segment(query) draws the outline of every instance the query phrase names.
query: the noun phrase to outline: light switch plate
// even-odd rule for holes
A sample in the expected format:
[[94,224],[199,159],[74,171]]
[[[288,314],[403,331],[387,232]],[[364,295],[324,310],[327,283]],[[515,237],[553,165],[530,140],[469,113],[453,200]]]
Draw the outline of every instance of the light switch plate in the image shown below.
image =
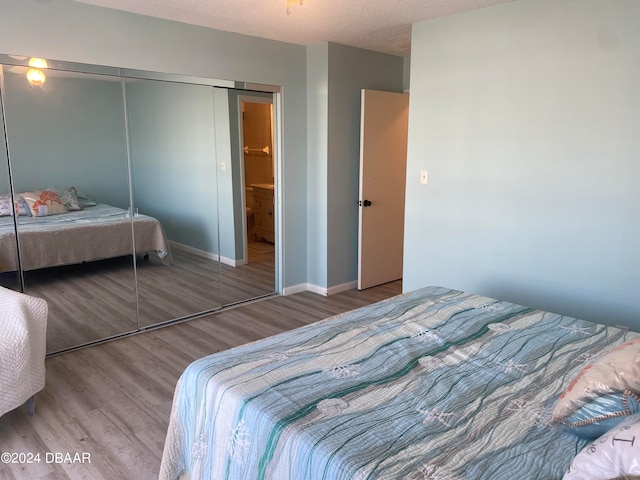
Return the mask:
[[420,173],[420,183],[423,184],[428,184],[428,171],[426,170],[422,170]]

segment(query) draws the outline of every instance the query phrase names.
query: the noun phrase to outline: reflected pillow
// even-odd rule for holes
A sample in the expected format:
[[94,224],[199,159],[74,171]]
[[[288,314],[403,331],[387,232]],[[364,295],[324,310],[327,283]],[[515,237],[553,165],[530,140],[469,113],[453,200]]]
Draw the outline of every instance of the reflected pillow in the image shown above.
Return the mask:
[[58,195],[55,191],[49,190],[43,190],[41,191],[24,192],[21,195],[26,201],[29,206],[32,216],[37,217],[60,214],[66,213],[67,212]]
[[618,425],[585,447],[575,458],[562,480],[607,480],[617,478],[638,478],[640,474],[640,463],[638,455],[638,441],[640,437],[640,413],[626,418]]
[[98,205],[98,204],[89,198],[84,194],[82,192],[76,191],[79,205],[81,208],[85,208]]
[[60,190],[56,190],[61,202],[68,211],[73,211],[82,210],[80,203],[79,205],[78,195],[75,187],[71,186]]
[[618,424],[625,417],[640,412],[640,338],[635,338],[616,347],[584,368],[567,388],[558,400],[553,411],[553,420],[564,425],[575,433],[586,438],[597,438]]
[[[0,196],[0,216],[12,216],[16,208],[12,206],[11,195],[5,194]],[[28,205],[25,201],[21,196],[16,196],[16,202],[19,216],[31,216],[30,210]]]

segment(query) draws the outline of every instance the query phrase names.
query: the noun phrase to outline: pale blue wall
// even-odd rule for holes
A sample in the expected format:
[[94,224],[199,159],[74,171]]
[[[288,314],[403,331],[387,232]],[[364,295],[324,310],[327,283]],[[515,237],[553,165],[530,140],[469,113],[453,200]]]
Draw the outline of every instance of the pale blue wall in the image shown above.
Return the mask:
[[219,253],[218,238],[218,200],[214,112],[214,88],[207,86],[154,81],[126,80],[126,85],[134,206],[142,213],[158,218],[163,225],[168,238],[173,241],[215,254]]
[[339,287],[357,281],[357,257],[359,158],[360,107],[361,89],[365,88],[398,92],[402,91],[403,67],[404,58],[331,43],[320,43],[307,48],[307,77],[308,87],[307,113],[309,174],[307,183],[309,192],[308,221],[309,283],[321,289]]
[[42,87],[34,88],[29,85],[21,68],[5,68],[5,107],[14,185],[17,192],[74,186],[95,201],[125,208],[129,206],[128,172],[121,82],[112,78],[78,74],[72,77],[51,73]]
[[307,172],[306,157],[306,53],[304,47],[126,13],[64,0],[44,2],[39,0],[0,0],[0,42],[3,52],[71,61],[269,84],[282,86],[284,132],[283,171],[285,189],[283,210],[285,225],[305,226],[303,230],[292,228],[286,230],[284,241],[284,270],[282,274],[285,285],[295,285],[306,282],[306,227],[307,208],[306,185]]
[[307,46],[307,119],[308,143],[307,147],[308,165],[308,175],[306,186],[310,200],[307,206],[307,216],[308,260],[308,283],[323,287],[327,287],[327,191],[328,159],[327,155],[328,143],[328,43]]
[[[229,89],[227,92],[227,96],[230,136],[233,141],[230,142],[230,157],[229,165],[230,169],[227,174],[230,178],[230,187],[240,192],[244,186],[243,177],[242,162],[239,140],[239,116],[238,97],[244,91]],[[235,195],[233,205],[233,228],[236,233],[235,238],[234,249],[236,252],[236,260],[244,257],[242,229],[247,229],[247,221],[246,212],[242,210],[242,200],[240,195]]]
[[[595,321],[640,326],[640,104],[640,3],[635,0],[522,0],[461,15],[421,23],[413,27],[405,237],[404,291],[433,284],[476,292]],[[429,170],[429,185],[419,185],[419,170]]]
[[343,285],[357,280],[358,236],[358,208],[360,142],[361,89],[369,89],[396,92],[402,92],[403,84],[403,57],[395,56],[337,44],[329,43],[328,67],[328,141],[327,212],[328,216],[327,241],[328,260],[327,287]]
[[[230,126],[230,110],[235,107],[229,104],[229,95],[226,89],[215,87],[214,91],[215,149],[215,157],[217,168],[218,226],[220,249],[219,253],[225,262],[229,260],[233,261],[244,258],[244,252],[237,247],[237,240],[242,238],[242,228],[246,228],[243,223],[238,229],[234,223],[238,213],[244,218],[245,214],[238,205],[241,200],[241,190],[235,187],[233,181],[233,170],[231,144],[232,138]],[[222,170],[222,164],[226,166]]]
[[411,59],[410,54],[409,56],[403,57],[403,91],[408,91],[410,88],[410,81],[411,63]]

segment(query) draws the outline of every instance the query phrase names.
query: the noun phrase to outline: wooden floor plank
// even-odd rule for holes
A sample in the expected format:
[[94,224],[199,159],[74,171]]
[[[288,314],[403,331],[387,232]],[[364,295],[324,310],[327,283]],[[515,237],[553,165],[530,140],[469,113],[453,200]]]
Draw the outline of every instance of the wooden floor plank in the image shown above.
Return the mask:
[[196,319],[95,346],[51,357],[46,360],[47,373],[45,389],[36,395],[36,414],[29,418],[24,406],[0,417],[0,452],[39,453],[43,456],[48,452],[91,454],[91,464],[42,464],[36,465],[0,464],[0,480],[128,479],[147,480],[157,479],[175,385],[180,374],[189,363],[203,356],[307,324],[399,294],[402,286],[399,281],[362,291],[348,291],[327,297],[307,292],[284,297],[278,296],[247,304]]

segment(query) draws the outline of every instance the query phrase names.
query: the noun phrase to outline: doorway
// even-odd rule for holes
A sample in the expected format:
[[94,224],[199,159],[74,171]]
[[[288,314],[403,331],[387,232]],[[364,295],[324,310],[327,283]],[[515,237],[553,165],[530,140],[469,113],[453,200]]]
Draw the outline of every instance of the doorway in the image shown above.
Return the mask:
[[240,147],[242,162],[243,202],[246,214],[244,237],[245,258],[247,263],[263,263],[275,265],[275,246],[276,241],[274,150],[274,129],[273,96],[263,96],[257,95],[243,95],[239,97]]

